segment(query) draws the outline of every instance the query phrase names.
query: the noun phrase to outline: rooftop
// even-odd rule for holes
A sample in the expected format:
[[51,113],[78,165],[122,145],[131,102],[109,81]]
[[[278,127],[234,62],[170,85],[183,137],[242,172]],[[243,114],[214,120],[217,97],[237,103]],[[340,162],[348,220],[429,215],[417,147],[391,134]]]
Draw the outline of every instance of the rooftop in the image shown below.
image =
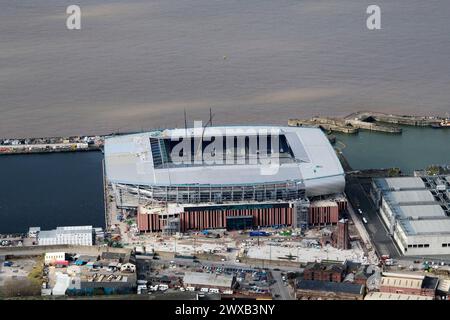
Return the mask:
[[297,289],[302,290],[316,291],[331,292],[351,294],[358,295],[362,295],[364,286],[356,284],[344,282],[340,283],[334,282],[321,281],[311,280],[301,280],[297,282]]
[[433,297],[429,296],[410,295],[408,294],[386,293],[380,292],[370,292],[365,296],[364,300],[410,300],[414,301],[419,300],[433,300]]
[[434,217],[439,218],[445,218],[446,214],[440,205],[436,204],[429,205],[421,205],[403,206],[399,206],[399,212],[402,218],[408,218],[415,219],[427,217],[428,218]]
[[380,189],[385,190],[406,190],[421,189],[425,189],[425,185],[420,177],[394,177],[392,178],[385,178],[375,179],[375,182]]
[[[333,149],[325,135],[317,128],[278,127],[256,126],[240,126],[238,127],[209,127],[204,130],[204,140],[211,140],[210,137],[239,135],[252,136],[253,131],[257,132],[262,130],[278,132],[279,136],[285,137],[285,150],[291,150],[294,161],[280,162],[273,174],[264,173],[263,167],[268,167],[268,165],[244,163],[220,163],[213,161],[208,164],[202,160],[197,165],[181,165],[173,166],[171,160],[164,156],[167,152],[165,143],[160,141],[175,137],[182,138],[187,135],[197,137],[201,136],[193,128],[183,129],[174,129],[110,137],[105,140],[105,171],[110,182],[117,183],[148,186],[201,185],[237,185],[270,183],[288,181],[300,181],[305,183],[308,190],[308,184],[320,190],[320,179],[329,179],[334,180],[326,184],[330,191],[324,194],[340,193],[344,185],[344,171]],[[316,191],[311,195],[320,195],[322,192]],[[262,157],[262,153],[258,153],[258,157]]]
[[436,234],[441,233],[446,234],[450,233],[450,218],[442,218],[444,219],[422,220],[401,220],[400,222],[405,231],[409,234]]
[[423,280],[419,279],[406,278],[398,277],[382,277],[380,286],[385,286],[401,288],[417,289],[421,289]]
[[213,286],[231,288],[234,280],[233,276],[224,275],[220,275],[207,273],[194,272],[190,272],[185,274],[183,280],[184,284],[194,285],[199,286],[205,285],[206,286]]
[[402,205],[403,204],[427,204],[425,203],[431,204],[435,204],[436,202],[435,198],[429,190],[411,190],[407,191],[398,191],[386,192],[383,197],[390,202]]

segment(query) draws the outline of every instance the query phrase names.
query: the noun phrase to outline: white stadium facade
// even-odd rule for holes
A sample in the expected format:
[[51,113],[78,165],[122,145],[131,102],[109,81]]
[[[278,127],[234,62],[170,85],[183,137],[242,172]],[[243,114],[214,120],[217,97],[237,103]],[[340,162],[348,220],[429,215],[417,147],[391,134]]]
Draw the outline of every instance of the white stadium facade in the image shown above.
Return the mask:
[[317,128],[258,126],[224,127],[201,127],[174,129],[113,136],[105,139],[105,174],[115,193],[117,206],[124,208],[147,208],[137,215],[139,228],[144,231],[184,231],[192,229],[217,228],[236,228],[252,226],[291,225],[301,226],[307,223],[307,216],[308,198],[343,193],[345,185],[345,177],[343,169],[332,147],[324,133]]

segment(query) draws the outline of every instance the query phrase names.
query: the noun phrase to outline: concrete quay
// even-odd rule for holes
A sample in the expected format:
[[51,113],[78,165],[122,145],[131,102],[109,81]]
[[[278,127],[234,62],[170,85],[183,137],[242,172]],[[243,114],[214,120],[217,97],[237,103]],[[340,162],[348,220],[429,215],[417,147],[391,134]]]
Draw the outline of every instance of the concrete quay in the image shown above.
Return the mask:
[[401,133],[401,128],[381,125],[374,123],[366,122],[361,120],[353,119],[327,118],[329,117],[314,117],[308,120],[296,119],[288,119],[288,126],[310,126],[319,127],[325,130],[330,131],[340,132],[350,134],[355,134],[359,132],[359,130],[365,130],[382,132],[391,133]]
[[428,116],[400,115],[388,114],[379,112],[363,111],[353,113],[345,117],[344,119],[348,120],[368,122],[377,122],[395,124],[399,125],[420,126],[430,126],[436,124],[438,124],[444,119],[439,117],[433,116]]
[[15,154],[49,153],[62,152],[94,151],[100,150],[104,142],[104,137],[98,136],[88,137],[90,136],[85,136],[81,137],[62,137],[40,138],[14,139],[0,139],[0,155]]

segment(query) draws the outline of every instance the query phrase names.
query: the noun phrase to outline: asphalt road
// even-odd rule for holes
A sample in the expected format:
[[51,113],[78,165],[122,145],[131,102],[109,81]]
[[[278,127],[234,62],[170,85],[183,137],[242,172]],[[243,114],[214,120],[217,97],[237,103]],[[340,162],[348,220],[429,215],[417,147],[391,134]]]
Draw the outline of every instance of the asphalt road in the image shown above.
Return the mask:
[[[276,271],[272,270],[271,272],[274,280],[275,280],[275,283],[274,283],[270,286],[272,295],[273,295],[275,300],[294,300],[294,299],[291,295],[289,289],[289,287],[283,283],[282,277],[281,275],[281,271]],[[280,297],[275,297],[277,295]]]
[[[401,255],[388,232],[379,215],[371,198],[370,198],[358,179],[348,176],[346,186],[346,193],[348,198],[356,212],[359,219],[365,217],[368,223],[364,225],[367,231],[376,247],[377,251],[382,255],[389,255],[394,258],[397,258]],[[358,209],[362,210],[362,215],[358,213]]]

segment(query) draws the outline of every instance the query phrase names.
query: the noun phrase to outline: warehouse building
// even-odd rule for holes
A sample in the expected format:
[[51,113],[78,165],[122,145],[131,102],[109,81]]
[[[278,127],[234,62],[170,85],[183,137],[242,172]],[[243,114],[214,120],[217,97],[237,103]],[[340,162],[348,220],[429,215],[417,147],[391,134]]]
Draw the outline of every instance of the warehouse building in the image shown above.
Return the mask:
[[449,177],[402,177],[398,178],[389,178],[373,179],[372,197],[378,208],[381,217],[398,246],[404,255],[417,256],[450,254],[450,182]]
[[56,229],[45,231],[40,230],[37,234],[38,245],[77,245],[92,246],[94,242],[95,238],[95,229],[91,226],[68,226],[66,227],[57,227]]
[[370,292],[365,296],[364,300],[401,300],[418,301],[429,300],[433,300],[433,297],[416,295],[404,294],[393,293],[375,292]]
[[380,287],[380,292],[387,293],[402,294],[422,296],[426,296],[434,298],[436,295],[436,291],[438,286],[439,280],[438,278],[418,275],[413,274],[395,273],[383,273],[381,280]]
[[199,289],[204,288],[213,289],[217,289],[221,291],[226,291],[234,289],[236,282],[236,277],[229,275],[219,275],[211,273],[191,272],[186,272],[183,278],[183,283],[186,288],[191,287]]
[[[239,229],[248,227],[286,225],[305,228],[309,225],[309,198],[343,193],[345,185],[344,171],[331,145],[319,128],[245,126],[241,127],[200,127],[159,131],[110,137],[105,140],[105,174],[115,193],[117,207],[138,209],[138,226],[141,231],[174,233],[209,228]],[[336,212],[347,203],[338,201],[329,208],[321,209],[324,214],[318,219],[319,223],[326,223],[324,216],[330,221],[337,221]]]
[[333,282],[314,280],[297,280],[295,295],[297,300],[308,299],[306,300],[315,299],[340,300],[362,300],[364,296],[366,286],[362,285],[344,282]]

